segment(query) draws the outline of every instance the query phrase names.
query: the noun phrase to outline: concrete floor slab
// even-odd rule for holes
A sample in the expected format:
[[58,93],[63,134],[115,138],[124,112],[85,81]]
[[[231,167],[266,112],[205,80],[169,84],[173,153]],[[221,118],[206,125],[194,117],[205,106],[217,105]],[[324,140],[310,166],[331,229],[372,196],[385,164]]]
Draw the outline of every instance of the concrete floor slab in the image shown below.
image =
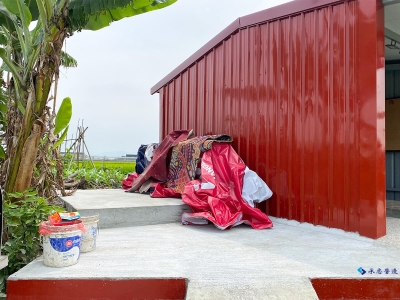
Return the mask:
[[44,266],[41,257],[8,278],[9,280],[30,279],[101,278],[185,278],[189,279],[187,299],[318,299],[309,279],[314,278],[393,278],[400,279],[400,274],[361,274],[356,270],[362,266],[365,270],[381,268],[400,271],[400,242],[397,238],[400,231],[400,219],[388,219],[389,228],[387,237],[376,240],[360,237],[358,234],[280,219],[271,218],[275,226],[271,229],[258,231],[244,225],[236,227],[228,231],[221,231],[212,226],[184,226],[177,223],[108,229],[102,230],[97,240],[97,250],[82,254],[78,264],[67,268],[58,269]]
[[386,212],[388,217],[400,218],[400,200],[387,200],[386,203]]
[[2,255],[0,257],[0,270],[8,266],[8,256]]
[[78,190],[74,195],[66,197],[62,197],[68,211],[78,211],[83,216],[100,215],[100,224],[101,228],[114,228],[119,227],[169,223],[174,222],[180,222],[182,213],[186,211],[190,211],[190,208],[179,199],[173,198],[152,198],[147,194],[131,193],[127,193],[120,189],[105,189],[103,190]]

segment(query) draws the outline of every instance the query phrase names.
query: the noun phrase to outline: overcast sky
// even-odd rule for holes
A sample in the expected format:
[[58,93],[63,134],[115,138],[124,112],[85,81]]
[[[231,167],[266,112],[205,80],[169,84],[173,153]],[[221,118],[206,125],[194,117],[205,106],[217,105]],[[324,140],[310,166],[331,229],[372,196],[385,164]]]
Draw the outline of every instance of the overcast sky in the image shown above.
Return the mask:
[[69,137],[76,132],[78,121],[84,119],[84,126],[89,127],[85,136],[85,140],[92,155],[120,156],[129,153],[136,153],[139,145],[158,141],[159,133],[159,103],[158,94],[150,96],[150,88],[228,25],[239,17],[290,1],[290,0],[179,0],[175,4],[163,9],[115,22],[108,27],[96,32],[84,31],[75,34],[66,41],[66,51],[78,61],[78,67],[61,71],[58,93],[58,104],[65,97],[71,97],[73,105],[73,116],[70,127]]

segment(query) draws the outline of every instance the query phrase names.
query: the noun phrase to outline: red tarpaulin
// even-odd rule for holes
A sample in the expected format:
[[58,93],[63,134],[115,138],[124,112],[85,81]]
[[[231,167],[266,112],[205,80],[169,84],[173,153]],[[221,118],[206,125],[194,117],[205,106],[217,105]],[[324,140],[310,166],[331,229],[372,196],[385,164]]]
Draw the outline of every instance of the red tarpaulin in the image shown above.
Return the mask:
[[126,178],[122,180],[122,189],[127,190],[129,190],[132,186],[134,181],[138,178],[139,174],[138,175],[135,171],[134,173],[128,174]]
[[206,224],[207,220],[211,222],[220,229],[228,229],[234,226],[244,223],[249,225],[256,229],[260,229],[271,228],[273,225],[268,216],[256,208],[251,207],[242,197],[243,178],[246,166],[242,160],[234,150],[230,144],[224,144],[214,143],[211,150],[205,152],[202,159],[201,166],[202,179],[192,181],[186,184],[182,196],[182,201],[191,207],[193,213],[183,213],[182,218],[182,224]]

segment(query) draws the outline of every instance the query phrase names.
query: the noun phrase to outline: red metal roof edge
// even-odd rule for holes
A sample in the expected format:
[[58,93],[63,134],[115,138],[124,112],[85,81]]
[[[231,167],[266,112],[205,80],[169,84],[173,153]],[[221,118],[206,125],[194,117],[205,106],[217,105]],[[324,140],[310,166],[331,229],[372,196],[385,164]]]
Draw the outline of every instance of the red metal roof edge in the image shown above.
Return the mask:
[[262,23],[267,21],[302,12],[313,9],[317,7],[321,7],[335,3],[340,3],[347,0],[295,0],[290,2],[264,10],[238,18],[192,55],[151,88],[151,94],[158,92],[162,87],[166,85],[176,77],[178,76],[197,61],[228,37],[240,29]]

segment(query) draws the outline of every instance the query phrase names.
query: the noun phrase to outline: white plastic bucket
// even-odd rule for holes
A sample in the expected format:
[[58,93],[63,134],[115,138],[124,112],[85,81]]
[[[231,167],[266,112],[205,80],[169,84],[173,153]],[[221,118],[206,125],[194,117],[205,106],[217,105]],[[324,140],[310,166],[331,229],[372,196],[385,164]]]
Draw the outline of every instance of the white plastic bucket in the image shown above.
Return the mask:
[[48,235],[43,236],[43,256],[45,265],[51,267],[64,267],[73,265],[78,263],[80,255],[81,237],[82,233],[79,229],[74,231],[53,233]]
[[80,218],[84,224],[86,229],[86,232],[82,234],[82,237],[81,252],[87,252],[92,251],[96,249],[96,240],[99,230],[99,216],[97,213],[96,215],[87,217],[82,217]]

